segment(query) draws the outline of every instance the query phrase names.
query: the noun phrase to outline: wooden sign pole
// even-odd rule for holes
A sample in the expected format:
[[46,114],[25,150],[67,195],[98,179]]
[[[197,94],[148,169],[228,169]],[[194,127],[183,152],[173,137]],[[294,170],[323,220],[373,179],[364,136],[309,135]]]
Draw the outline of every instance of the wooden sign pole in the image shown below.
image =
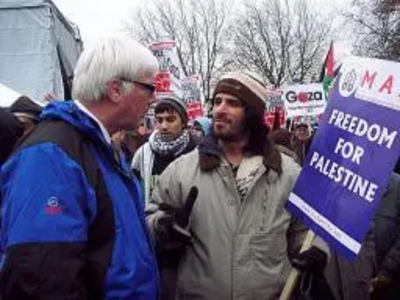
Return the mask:
[[[296,268],[292,268],[283,290],[280,296],[279,300],[289,300],[292,294],[297,282],[299,276],[299,272]],[[311,247],[315,237],[315,233],[310,230],[309,230],[306,237],[300,250],[300,253],[305,251],[307,250]]]

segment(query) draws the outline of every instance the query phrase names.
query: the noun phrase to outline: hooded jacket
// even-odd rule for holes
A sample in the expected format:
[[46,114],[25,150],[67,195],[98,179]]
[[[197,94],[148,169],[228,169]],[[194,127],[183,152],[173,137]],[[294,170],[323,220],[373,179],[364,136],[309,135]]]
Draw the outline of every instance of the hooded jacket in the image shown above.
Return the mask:
[[4,299],[157,299],[157,278],[156,265],[149,239],[143,212],[141,187],[138,180],[131,175],[128,166],[118,157],[114,158],[111,145],[106,142],[97,123],[81,110],[72,102],[54,102],[45,107],[40,124],[24,141],[18,150],[1,169],[2,182],[3,212],[1,239],[4,254],[0,278],[0,292]]
[[162,213],[157,210],[158,204],[164,202],[176,207],[181,207],[192,186],[198,186],[199,193],[191,214],[188,230],[193,234],[194,243],[186,248],[183,254],[179,268],[177,293],[180,300],[217,299],[224,300],[277,299],[285,283],[291,267],[288,253],[294,254],[299,248],[304,237],[304,227],[294,221],[284,206],[301,168],[289,157],[280,153],[271,142],[266,143],[261,165],[254,176],[244,199],[240,198],[232,169],[224,158],[215,139],[210,135],[202,141],[198,148],[172,162],[160,177],[153,193],[152,201],[147,209],[148,215],[147,219],[151,232],[155,236],[157,228],[157,219]]

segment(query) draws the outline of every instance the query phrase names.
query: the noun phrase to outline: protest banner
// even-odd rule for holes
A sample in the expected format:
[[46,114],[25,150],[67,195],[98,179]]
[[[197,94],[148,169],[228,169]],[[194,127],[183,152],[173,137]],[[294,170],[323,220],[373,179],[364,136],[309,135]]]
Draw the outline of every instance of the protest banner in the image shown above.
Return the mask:
[[279,126],[282,127],[285,125],[285,118],[284,103],[282,99],[282,95],[283,91],[278,89],[268,89],[267,91],[266,104],[264,116],[264,120],[265,124],[272,128],[274,127],[275,119],[277,116],[278,118]]
[[370,227],[370,223],[385,191],[389,176],[395,165],[400,149],[400,144],[398,131],[400,127],[400,63],[355,57],[349,57],[345,61],[333,86],[332,96],[325,112],[298,179],[286,205],[287,209],[300,219],[327,242],[336,251],[352,261],[359,252],[364,238]]
[[200,75],[192,75],[185,77],[182,81],[182,97],[186,105],[189,119],[192,120],[203,116],[203,107],[202,105],[203,101],[201,85],[201,79]]
[[159,62],[160,71],[156,77],[156,93],[158,97],[164,97],[162,96],[173,94],[181,98],[182,94],[181,81],[184,76],[182,67],[179,59],[177,54],[176,45],[174,41],[162,41],[160,42],[156,42],[149,45],[150,49],[157,58]]
[[276,107],[272,109],[271,110],[264,113],[264,120],[265,124],[269,126],[271,128],[273,128],[275,123],[275,118],[278,117],[279,126],[282,127],[286,126],[285,125],[285,112],[283,108],[279,107]]
[[279,89],[268,89],[267,91],[266,106],[270,108],[277,108],[275,107],[283,108],[284,106],[284,102],[282,98],[283,90]]
[[290,118],[300,116],[314,116],[319,115],[323,113],[326,107],[327,102],[325,98],[325,95],[322,83],[314,83],[310,84],[295,85],[282,88],[283,92],[282,97],[285,105],[286,113],[286,117]]

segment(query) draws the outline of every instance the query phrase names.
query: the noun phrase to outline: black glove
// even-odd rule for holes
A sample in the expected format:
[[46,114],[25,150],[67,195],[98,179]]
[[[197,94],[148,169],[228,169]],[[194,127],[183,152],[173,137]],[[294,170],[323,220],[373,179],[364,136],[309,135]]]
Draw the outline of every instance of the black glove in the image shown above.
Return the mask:
[[325,252],[314,246],[311,247],[311,248],[299,254],[292,259],[292,265],[301,272],[309,272],[313,274],[322,274],[326,266],[327,262],[327,255]]
[[371,299],[390,299],[389,294],[393,281],[388,275],[384,274],[379,274],[378,272],[378,275],[372,279],[370,281],[369,288],[368,290],[371,296]]
[[167,250],[171,250],[180,249],[193,242],[191,235],[187,228],[192,210],[198,194],[198,190],[196,186],[193,186],[190,190],[183,207],[178,208],[166,203],[159,203],[159,211],[163,212],[158,218],[156,228],[156,245]]

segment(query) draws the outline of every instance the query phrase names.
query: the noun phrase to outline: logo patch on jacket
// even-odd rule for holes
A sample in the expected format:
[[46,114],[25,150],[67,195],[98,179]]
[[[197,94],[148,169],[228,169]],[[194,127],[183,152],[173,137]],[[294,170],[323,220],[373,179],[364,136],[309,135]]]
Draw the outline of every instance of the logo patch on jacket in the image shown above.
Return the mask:
[[47,202],[45,209],[46,214],[58,214],[62,213],[62,208],[57,197],[53,196],[48,199]]

